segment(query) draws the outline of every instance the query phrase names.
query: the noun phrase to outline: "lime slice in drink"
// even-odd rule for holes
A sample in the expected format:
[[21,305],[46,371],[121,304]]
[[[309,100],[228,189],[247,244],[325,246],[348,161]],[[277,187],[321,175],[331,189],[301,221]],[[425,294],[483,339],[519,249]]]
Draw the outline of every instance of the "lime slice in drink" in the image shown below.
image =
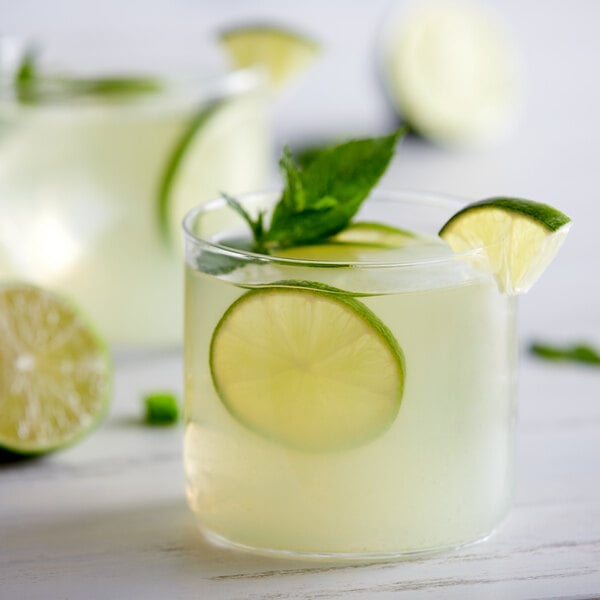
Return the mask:
[[404,384],[404,355],[389,329],[362,303],[346,295],[332,293],[316,282],[311,290],[308,282],[299,282],[302,287],[272,287],[248,292],[230,306],[215,329],[210,347],[210,364],[214,385],[224,405],[238,421],[261,435],[299,449],[314,451],[324,451],[356,446],[373,439],[389,427],[399,410]]
[[271,251],[272,255],[288,258],[319,261],[381,263],[405,260],[412,256],[416,258],[417,254],[409,254],[410,249],[418,249],[423,251],[429,247],[442,247],[442,243],[437,236],[426,236],[376,222],[356,222],[349,225],[338,233],[319,244],[312,244],[287,248],[276,248]]
[[107,349],[74,308],[63,298],[40,288],[24,284],[16,284],[0,287],[0,420],[0,447],[18,454],[40,454],[63,447],[78,439],[100,420],[107,409],[111,384],[111,368]]
[[512,44],[498,19],[471,4],[445,0],[415,4],[389,21],[388,35],[384,35],[382,69],[388,91],[398,113],[418,132],[433,141],[448,145],[480,145],[495,141],[505,136],[512,128],[519,106],[519,90],[515,54]]
[[470,204],[455,215],[441,228],[440,235],[456,253],[481,248],[489,267],[496,276],[501,290],[509,294],[520,294],[528,291],[553,259],[564,241],[571,225],[570,218],[551,206],[527,200],[512,198],[494,198]]
[[416,243],[419,243],[419,236],[409,231],[383,224],[374,222],[359,222],[352,223],[335,235],[328,239],[331,242],[353,244],[361,244],[373,246],[381,248],[397,248]]
[[280,88],[293,79],[311,65],[320,52],[320,45],[306,36],[284,28],[266,25],[242,26],[226,30],[220,35],[221,42],[237,68],[244,68],[259,65],[266,69],[274,89]]

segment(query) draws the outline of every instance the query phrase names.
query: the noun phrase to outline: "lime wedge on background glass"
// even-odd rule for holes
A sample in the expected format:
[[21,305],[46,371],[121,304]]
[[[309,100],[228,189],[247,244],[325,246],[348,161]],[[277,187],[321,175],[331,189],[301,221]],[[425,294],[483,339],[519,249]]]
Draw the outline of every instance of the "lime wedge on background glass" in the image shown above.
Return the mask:
[[241,26],[223,31],[220,36],[220,40],[237,68],[244,68],[259,65],[266,69],[273,88],[280,88],[293,79],[310,66],[320,53],[320,47],[318,43],[304,35],[282,27],[266,25],[256,25],[254,26]]
[[516,52],[499,19],[470,3],[443,0],[420,4],[415,3],[390,19],[382,48],[382,69],[387,89],[396,108],[403,119],[422,135],[436,142],[449,145],[477,145],[495,141],[505,136],[512,128],[519,106],[519,91]]
[[214,385],[224,405],[237,420],[252,430],[269,438],[300,449],[316,451],[352,447],[373,439],[389,427],[399,410],[404,384],[404,360],[402,351],[389,329],[362,303],[348,296],[328,293],[317,282],[309,289],[310,282],[301,282],[302,288],[276,287],[248,292],[230,306],[215,329],[211,343],[210,364]]
[[440,235],[451,247],[456,252],[464,252],[481,247],[490,270],[496,275],[501,290],[509,294],[521,294],[528,291],[554,258],[565,239],[571,225],[571,219],[551,206],[527,200],[512,198],[494,198],[470,204],[455,215],[440,229]]
[[18,454],[40,454],[63,447],[78,439],[100,420],[107,410],[111,385],[111,367],[107,349],[69,302],[51,292],[24,283],[0,287],[0,446]]

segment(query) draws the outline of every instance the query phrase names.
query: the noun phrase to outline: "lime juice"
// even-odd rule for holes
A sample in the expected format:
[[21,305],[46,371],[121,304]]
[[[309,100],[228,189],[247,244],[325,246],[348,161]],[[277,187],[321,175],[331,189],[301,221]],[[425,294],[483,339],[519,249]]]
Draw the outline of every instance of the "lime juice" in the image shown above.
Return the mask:
[[179,343],[181,336],[182,285],[181,281],[179,223],[184,213],[192,206],[216,195],[223,188],[242,191],[262,186],[268,176],[270,156],[266,101],[260,76],[252,71],[238,71],[227,75],[186,80],[161,81],[160,91],[108,95],[80,94],[66,86],[57,93],[51,90],[41,101],[20,101],[12,96],[9,87],[0,85],[0,196],[0,278],[26,280],[62,291],[83,307],[104,337],[117,346],[161,345]]
[[[461,205],[448,198],[423,194],[374,192],[358,213],[357,224],[324,243],[277,249],[269,255],[248,251],[242,228],[223,231],[221,212],[229,210],[221,201],[190,213],[186,220],[185,465],[188,501],[208,538],[257,551],[333,557],[410,555],[452,547],[487,536],[508,512],[512,497],[516,359],[515,298],[501,292],[494,274],[480,267],[481,248],[456,254],[435,233]],[[244,206],[250,211],[273,205],[274,194],[245,197]]]

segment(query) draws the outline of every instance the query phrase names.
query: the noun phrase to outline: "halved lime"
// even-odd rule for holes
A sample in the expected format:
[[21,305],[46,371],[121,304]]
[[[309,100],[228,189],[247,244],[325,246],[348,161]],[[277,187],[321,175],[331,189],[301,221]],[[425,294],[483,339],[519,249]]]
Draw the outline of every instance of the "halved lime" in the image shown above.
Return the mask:
[[383,45],[383,74],[392,100],[401,117],[422,135],[436,142],[451,145],[475,145],[496,141],[510,131],[518,111],[519,101],[519,89],[514,48],[499,19],[472,3],[450,0],[440,0],[421,4],[416,3],[390,19]]
[[274,88],[281,88],[289,81],[295,78],[311,64],[320,53],[320,47],[318,43],[304,35],[282,27],[267,25],[256,25],[231,28],[221,33],[220,40],[236,67],[243,68],[258,65],[264,67]]
[[299,449],[315,451],[331,450],[356,446],[371,440],[388,428],[395,418],[401,402],[405,375],[403,354],[392,333],[370,309],[354,298],[329,292],[317,283],[309,290],[306,282],[301,282],[302,288],[271,287],[246,293],[230,306],[214,331],[210,351],[210,364],[214,385],[224,405],[239,422],[264,436]]
[[481,248],[491,270],[496,276],[501,290],[509,294],[519,294],[527,292],[554,258],[565,239],[571,225],[570,218],[551,206],[527,200],[512,198],[492,198],[468,205],[452,217],[441,229],[440,236],[457,252],[463,252],[477,248]]
[[40,454],[68,445],[80,437],[99,421],[107,410],[111,383],[111,368],[107,349],[71,304],[54,293],[26,284],[11,284],[0,288],[0,441],[0,447],[21,454]]

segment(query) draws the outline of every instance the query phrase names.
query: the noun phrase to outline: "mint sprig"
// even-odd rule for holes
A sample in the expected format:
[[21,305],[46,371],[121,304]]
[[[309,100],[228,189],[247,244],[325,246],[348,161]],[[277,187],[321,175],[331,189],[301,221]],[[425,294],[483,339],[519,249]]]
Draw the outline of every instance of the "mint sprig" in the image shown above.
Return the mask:
[[163,88],[163,84],[155,78],[138,76],[110,76],[98,78],[89,78],[44,74],[39,67],[38,60],[38,52],[31,47],[24,54],[20,64],[14,75],[14,87],[17,100],[24,104],[35,104],[56,98],[90,96],[107,98],[114,97],[134,96],[158,92]]
[[250,217],[241,204],[230,197],[225,196],[228,203],[246,220],[252,231],[256,251],[264,252],[274,248],[283,248],[314,243],[336,234],[347,226],[389,165],[398,141],[405,131],[401,129],[388,136],[354,140],[326,149],[314,157],[304,170],[298,165],[289,149],[285,148],[280,162],[280,166],[285,182],[282,194],[273,211],[269,226],[265,226],[265,212],[259,213],[257,220]]
[[584,343],[575,344],[567,346],[557,346],[539,342],[535,342],[530,345],[530,352],[537,356],[548,360],[557,361],[568,361],[596,365],[600,365],[600,352],[590,344]]

